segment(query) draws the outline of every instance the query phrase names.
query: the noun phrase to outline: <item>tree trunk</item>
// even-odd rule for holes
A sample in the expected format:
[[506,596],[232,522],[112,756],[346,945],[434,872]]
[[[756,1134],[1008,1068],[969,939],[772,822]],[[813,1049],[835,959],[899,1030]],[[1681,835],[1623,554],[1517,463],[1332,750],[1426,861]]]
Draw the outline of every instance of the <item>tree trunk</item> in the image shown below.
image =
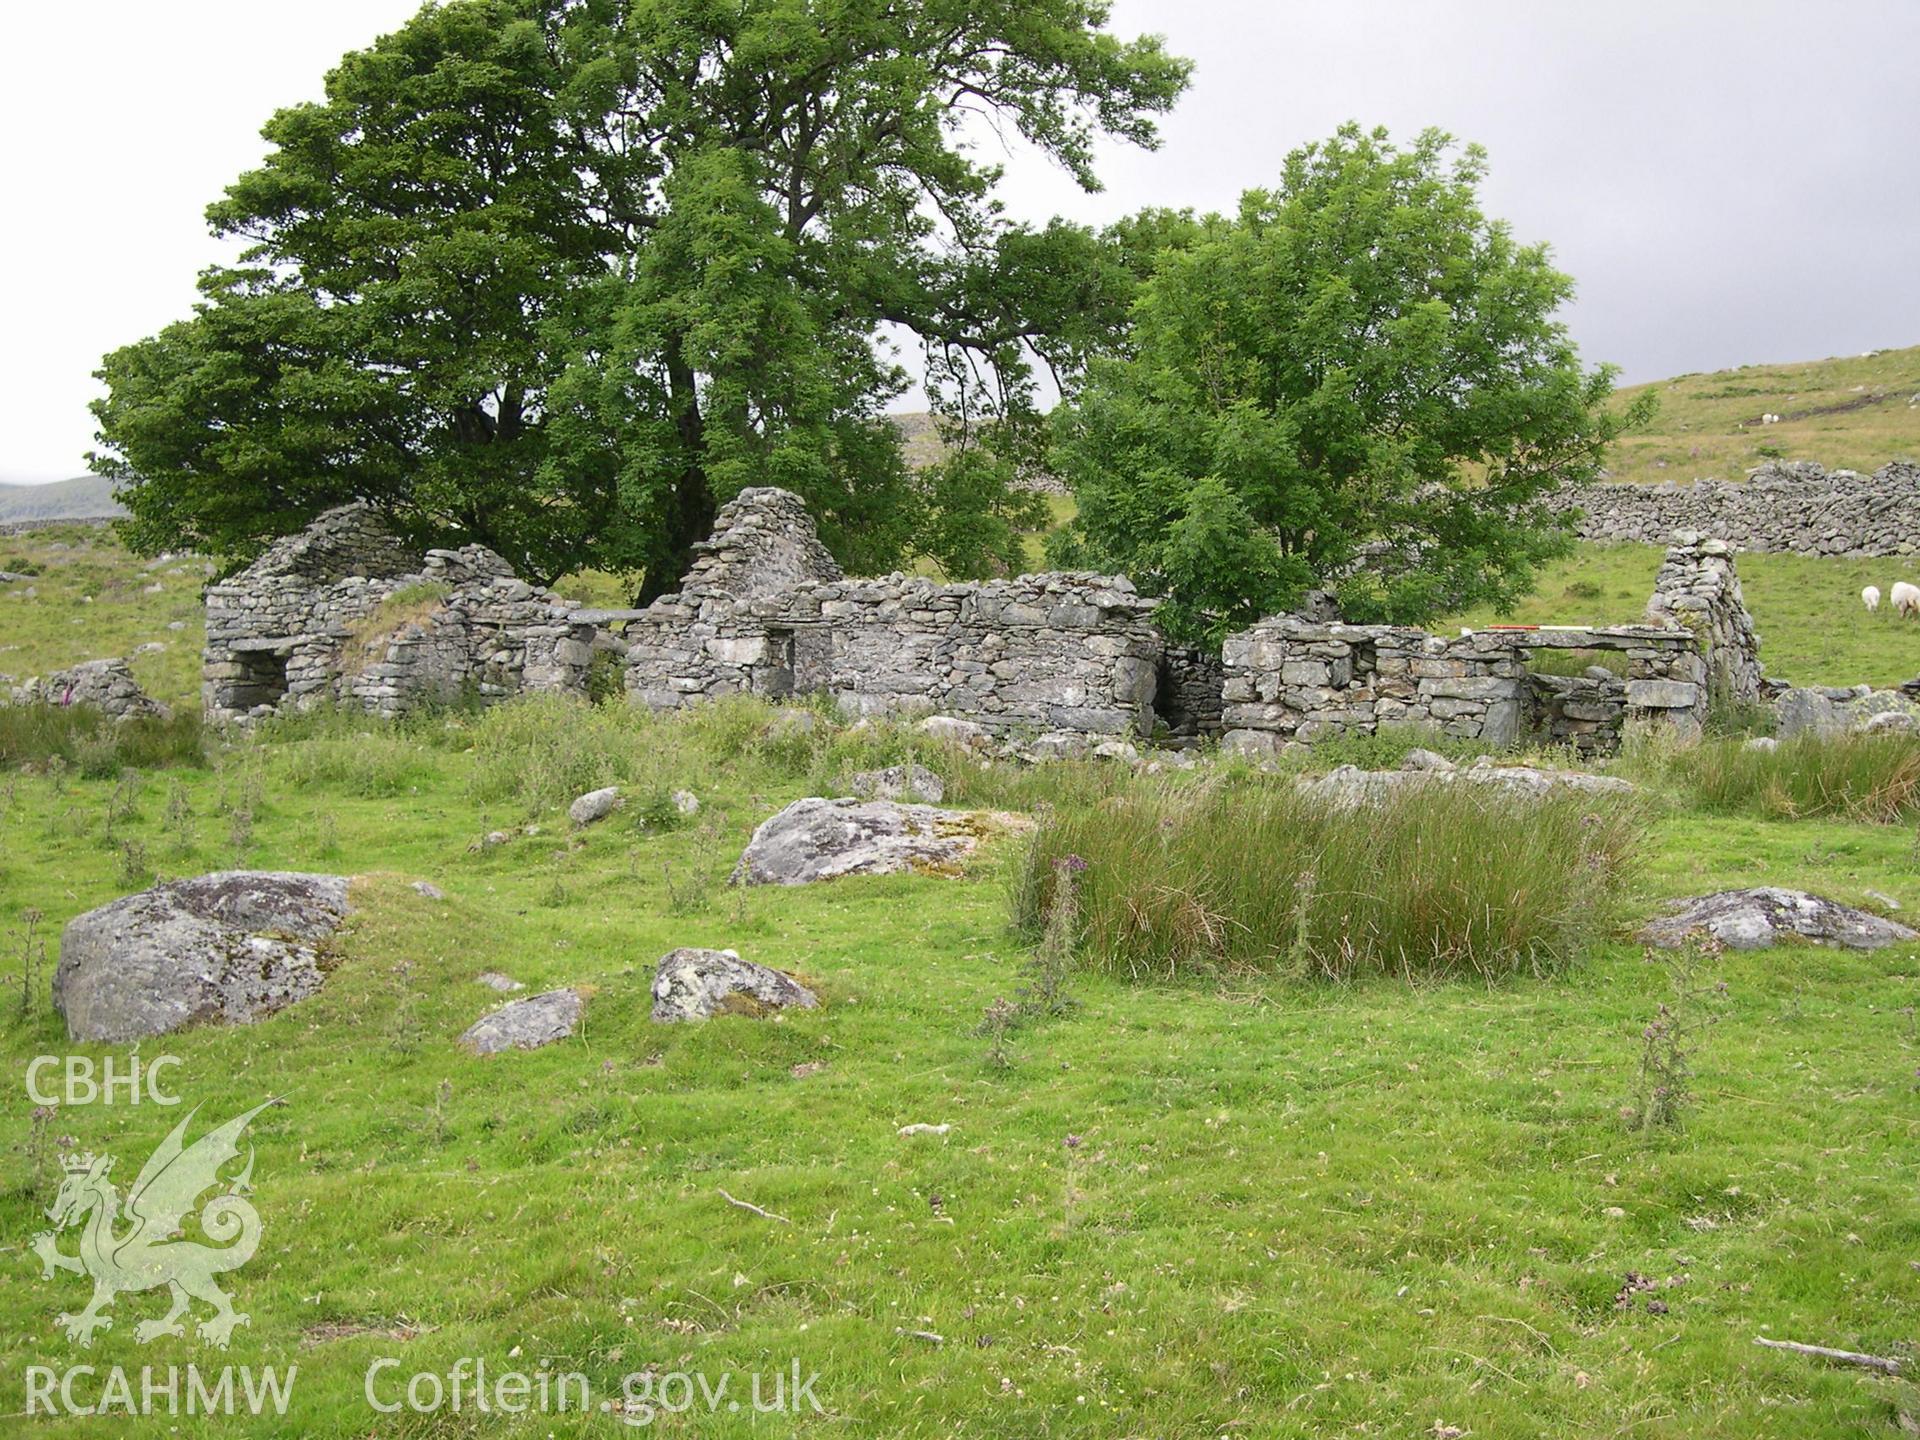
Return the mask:
[[686,358],[684,336],[671,337],[668,347],[668,375],[675,408],[675,423],[682,449],[682,463],[662,517],[663,531],[634,601],[638,607],[677,589],[692,561],[692,546],[710,535],[717,508],[704,469],[704,423],[700,412],[696,373]]

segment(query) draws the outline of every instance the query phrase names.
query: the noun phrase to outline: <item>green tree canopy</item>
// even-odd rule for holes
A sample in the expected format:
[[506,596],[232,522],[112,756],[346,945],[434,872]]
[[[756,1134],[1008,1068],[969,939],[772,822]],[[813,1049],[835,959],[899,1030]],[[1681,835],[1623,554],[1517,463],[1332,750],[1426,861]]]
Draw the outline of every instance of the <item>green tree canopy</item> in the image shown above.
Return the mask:
[[1125,353],[1095,361],[1076,401],[1061,410],[1055,464],[1079,500],[1076,520],[1052,542],[1057,561],[1127,572],[1146,593],[1163,596],[1163,620],[1175,634],[1208,640],[1299,603],[1308,587],[1334,587],[1349,619],[1417,623],[1453,608],[1521,593],[1538,564],[1567,545],[1566,526],[1540,503],[1559,484],[1589,477],[1628,417],[1607,410],[1612,371],[1584,371],[1556,313],[1574,288],[1540,246],[1522,246],[1477,203],[1486,157],[1432,130],[1403,151],[1382,132],[1349,127],[1288,157],[1278,188],[1248,192],[1234,218],[1144,216],[1116,238],[1135,256],[1147,237],[1161,245],[1136,298]]
[[[543,580],[585,563],[645,576],[644,594],[672,586],[722,500],[749,483],[785,484],[809,499],[827,541],[850,567],[874,570],[920,552],[963,574],[1011,561],[1034,505],[1007,482],[1033,454],[1035,364],[1073,375],[1122,318],[1131,285],[1111,245],[1076,227],[1011,225],[992,198],[999,172],[970,153],[964,125],[977,116],[1026,138],[1092,189],[1092,145],[1103,134],[1150,146],[1188,71],[1155,41],[1107,34],[1108,0],[449,0],[336,67],[321,102],[279,111],[264,129],[272,151],[208,210],[214,231],[250,242],[242,263],[207,270],[194,316],[105,358],[96,468],[123,481],[134,542],[244,558],[329,505],[362,497],[422,534],[472,536]],[[909,477],[883,406],[908,380],[881,337],[887,326],[918,338],[954,447],[933,476]]]

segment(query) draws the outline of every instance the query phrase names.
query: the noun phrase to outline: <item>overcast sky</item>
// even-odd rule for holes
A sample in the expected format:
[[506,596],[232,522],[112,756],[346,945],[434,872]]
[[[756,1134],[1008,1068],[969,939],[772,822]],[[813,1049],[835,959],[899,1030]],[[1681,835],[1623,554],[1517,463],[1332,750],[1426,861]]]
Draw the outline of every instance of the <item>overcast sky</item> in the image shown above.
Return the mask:
[[[1115,0],[1115,29],[1160,32],[1198,67],[1154,154],[1115,148],[1104,157],[1105,193],[1089,197],[1030,156],[1013,155],[1006,198],[1016,215],[1105,221],[1148,204],[1218,209],[1274,177],[1284,153],[1351,118],[1406,134],[1436,124],[1491,151],[1488,210],[1512,221],[1521,240],[1547,240],[1581,289],[1568,318],[1588,360],[1618,363],[1629,381],[1750,362],[1805,359],[1920,343],[1920,4],[1915,0],[1607,0],[1603,5],[1496,0]],[[415,0],[79,0],[14,8],[0,55],[0,288],[7,337],[0,349],[0,480],[56,480],[83,471],[98,357],[188,312],[197,270],[225,255],[204,229],[203,206],[264,152],[257,129],[275,107],[319,96],[323,74],[341,54],[404,22]]]

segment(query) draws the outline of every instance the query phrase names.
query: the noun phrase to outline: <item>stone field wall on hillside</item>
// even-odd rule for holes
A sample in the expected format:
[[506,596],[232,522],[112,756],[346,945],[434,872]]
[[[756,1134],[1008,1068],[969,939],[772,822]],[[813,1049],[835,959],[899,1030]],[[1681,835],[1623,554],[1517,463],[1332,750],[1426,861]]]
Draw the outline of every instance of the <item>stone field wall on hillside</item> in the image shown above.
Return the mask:
[[1675,530],[1692,530],[1750,551],[1871,557],[1920,553],[1920,465],[1895,461],[1869,476],[1845,469],[1831,472],[1809,461],[1763,467],[1744,483],[1707,479],[1654,485],[1603,483],[1564,492],[1554,502],[1560,509],[1581,511],[1576,528],[1581,539],[1603,542],[1663,543]]

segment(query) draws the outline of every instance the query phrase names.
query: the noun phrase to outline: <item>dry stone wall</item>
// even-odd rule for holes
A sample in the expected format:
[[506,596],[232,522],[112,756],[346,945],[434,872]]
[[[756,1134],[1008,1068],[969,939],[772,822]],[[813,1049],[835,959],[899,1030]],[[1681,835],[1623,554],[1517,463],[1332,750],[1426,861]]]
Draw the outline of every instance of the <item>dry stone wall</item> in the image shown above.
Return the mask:
[[1698,637],[1714,702],[1755,703],[1762,697],[1764,673],[1759,657],[1759,637],[1743,597],[1731,546],[1720,538],[1704,538],[1694,530],[1674,533],[1646,611],[1649,624],[1683,627]]
[[[629,693],[634,702],[668,710],[724,694],[827,694],[852,714],[944,712],[996,730],[1065,730],[1088,734],[1151,733],[1164,640],[1150,618],[1153,606],[1122,578],[1062,572],[956,585],[907,576],[852,580],[838,577],[798,497],[778,489],[747,490],[724,508],[681,592],[658,599],[626,632]],[[768,574],[800,578],[771,589],[760,581]]]
[[[1373,733],[1382,725],[1410,726],[1505,747],[1523,740],[1568,745],[1590,753],[1612,753],[1629,727],[1664,728],[1697,735],[1712,704],[1758,700],[1764,691],[1757,636],[1743,600],[1729,545],[1687,531],[1674,537],[1648,607],[1648,623],[1640,626],[1505,628],[1442,636],[1407,628],[1318,622],[1298,616],[1275,616],[1224,642],[1223,719],[1227,744],[1260,754],[1344,732]],[[1613,652],[1626,658],[1624,679],[1599,665],[1572,676],[1534,671],[1536,652]]]
[[1828,471],[1814,462],[1791,462],[1764,467],[1743,484],[1713,479],[1654,485],[1607,483],[1566,491],[1554,503],[1562,510],[1579,510],[1576,532],[1583,539],[1605,542],[1663,543],[1674,530],[1692,530],[1753,551],[1872,557],[1920,553],[1920,464],[1893,462],[1870,476],[1847,470]]
[[[139,718],[167,718],[170,709],[147,695],[135,678],[125,658],[109,658],[82,662],[69,668],[8,685],[7,703],[24,705],[41,704],[92,707],[115,721]],[[0,677],[0,682],[8,682],[11,677]]]
[[211,720],[242,720],[331,701],[387,716],[471,692],[491,701],[524,690],[584,692],[595,645],[608,643],[599,626],[574,605],[516,577],[504,558],[479,545],[414,554],[365,506],[355,504],[328,511],[298,535],[283,538],[241,574],[208,589],[202,703]]
[[[1402,627],[1325,624],[1280,615],[1224,642],[1224,743],[1245,753],[1264,754],[1343,733],[1374,733],[1383,726],[1416,728],[1505,748],[1531,738],[1606,753],[1630,723],[1697,731],[1706,713],[1705,663],[1692,632],[1647,626],[1477,631],[1450,637]],[[1623,681],[1535,675],[1528,670],[1531,654],[1542,648],[1621,652],[1627,657],[1629,676]]]

